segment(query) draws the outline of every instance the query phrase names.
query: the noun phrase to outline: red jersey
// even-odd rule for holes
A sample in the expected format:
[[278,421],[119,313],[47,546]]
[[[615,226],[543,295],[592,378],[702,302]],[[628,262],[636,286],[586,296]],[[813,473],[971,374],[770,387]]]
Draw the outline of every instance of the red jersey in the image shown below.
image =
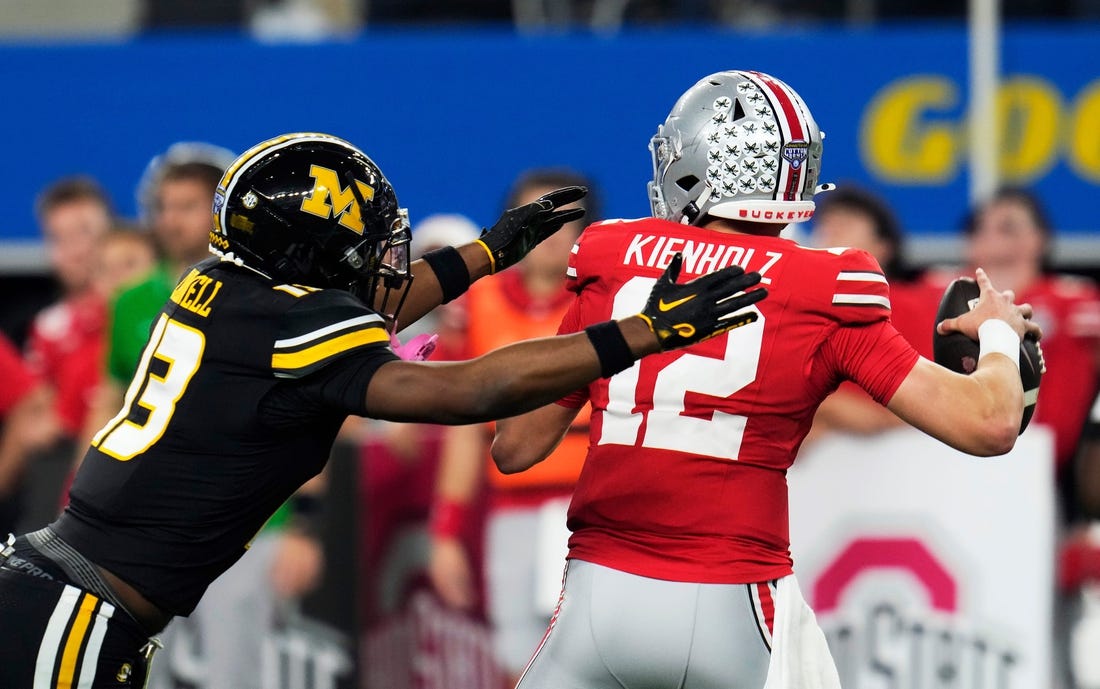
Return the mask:
[[0,419],[28,393],[35,387],[35,381],[24,365],[17,350],[4,336],[0,335],[0,391]]
[[32,370],[41,378],[50,382],[56,390],[55,409],[66,432],[73,437],[81,435],[93,392],[100,380],[104,354],[104,338],[106,323],[106,302],[98,295],[90,294],[80,297],[61,301],[41,311],[34,320],[27,344],[27,361]]
[[791,574],[786,474],[822,400],[844,380],[853,380],[885,405],[919,358],[917,353],[890,324],[889,286],[874,258],[860,250],[815,250],[779,238],[729,234],[653,219],[602,222],[587,229],[574,248],[569,271],[577,297],[562,323],[561,332],[573,332],[595,322],[639,313],[654,282],[677,251],[685,254],[682,281],[735,263],[760,274],[770,296],[753,307],[760,313],[757,322],[682,350],[649,356],[609,379],[600,379],[560,403],[571,407],[590,399],[592,407],[590,448],[570,509],[570,556],[660,580],[748,584]]

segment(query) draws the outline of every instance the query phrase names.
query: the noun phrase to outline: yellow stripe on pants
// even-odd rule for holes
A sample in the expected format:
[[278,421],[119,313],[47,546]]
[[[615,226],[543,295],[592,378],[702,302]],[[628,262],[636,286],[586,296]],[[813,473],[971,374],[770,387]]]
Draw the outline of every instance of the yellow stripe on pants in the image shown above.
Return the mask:
[[69,634],[66,640],[60,666],[56,689],[72,689],[77,659],[89,626],[90,619],[99,601],[97,597],[86,592],[82,599],[77,613]]

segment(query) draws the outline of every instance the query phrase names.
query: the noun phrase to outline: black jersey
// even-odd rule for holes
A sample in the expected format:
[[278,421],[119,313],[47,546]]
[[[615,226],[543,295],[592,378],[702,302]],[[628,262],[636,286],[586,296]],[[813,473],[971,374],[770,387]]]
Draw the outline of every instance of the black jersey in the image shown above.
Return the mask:
[[348,414],[366,415],[365,394],[370,378],[380,365],[395,360],[382,317],[347,292],[280,285],[229,260],[211,259],[197,265],[181,280],[155,322],[121,412],[96,435],[71,488],[69,507],[52,528],[88,559],[124,579],[166,613],[189,615],[210,583],[237,560],[270,515],[325,464],[338,429]]

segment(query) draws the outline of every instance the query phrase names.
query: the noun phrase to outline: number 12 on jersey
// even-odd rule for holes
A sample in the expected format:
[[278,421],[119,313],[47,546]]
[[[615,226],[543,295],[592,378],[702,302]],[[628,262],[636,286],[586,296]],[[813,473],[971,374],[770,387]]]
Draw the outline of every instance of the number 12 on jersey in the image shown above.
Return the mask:
[[[672,450],[730,460],[738,459],[747,417],[715,411],[707,418],[685,415],[688,395],[697,394],[723,398],[731,396],[755,380],[761,352],[765,319],[753,305],[758,314],[758,321],[715,338],[714,344],[724,342],[724,351],[721,358],[686,352],[670,363],[665,364],[650,357],[638,361],[630,368],[612,377],[607,385],[609,398],[597,444],[641,445],[648,448]],[[621,287],[614,297],[612,318],[622,318],[638,312],[656,281],[652,278],[634,277]],[[639,438],[643,420],[645,425],[643,438]]]
[[[134,377],[126,393],[122,410],[95,435],[91,444],[105,454],[121,461],[127,461],[149,448],[163,435],[190,380],[198,370],[205,345],[205,338],[202,332],[161,314],[153,330]],[[143,424],[135,423],[128,418],[135,405],[146,410],[149,414]],[[167,364],[167,370],[162,377],[149,370],[154,358]]]

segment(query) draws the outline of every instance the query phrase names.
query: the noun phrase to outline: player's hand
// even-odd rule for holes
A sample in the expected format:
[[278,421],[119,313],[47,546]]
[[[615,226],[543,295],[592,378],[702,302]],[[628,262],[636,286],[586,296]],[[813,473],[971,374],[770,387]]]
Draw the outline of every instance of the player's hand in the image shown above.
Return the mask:
[[954,332],[960,332],[973,340],[978,341],[978,328],[985,320],[994,318],[1003,320],[1009,324],[1021,339],[1027,334],[1038,340],[1042,335],[1040,327],[1030,319],[1032,309],[1030,305],[1015,305],[1013,291],[998,291],[992,284],[985,271],[979,268],[975,272],[975,279],[979,289],[979,297],[977,303],[971,310],[956,317],[946,319],[937,324],[937,331],[941,336]]
[[587,194],[587,187],[572,186],[555,190],[528,204],[507,210],[492,227],[484,230],[477,241],[484,246],[491,259],[491,272],[496,273],[519,262],[532,249],[567,223],[583,217],[585,210],[580,208],[557,210],[562,206],[577,202]]
[[758,318],[756,311],[741,311],[768,296],[765,288],[744,291],[759,283],[761,278],[758,272],[745,273],[741,266],[731,266],[680,285],[676,283],[684,259],[678,252],[652,290],[647,304],[640,315],[645,319],[656,336],[662,351],[684,347],[753,322]]
[[431,544],[428,569],[429,578],[437,594],[447,606],[460,610],[472,610],[477,602],[474,581],[474,572],[465,548],[458,539],[446,537],[434,537]]

